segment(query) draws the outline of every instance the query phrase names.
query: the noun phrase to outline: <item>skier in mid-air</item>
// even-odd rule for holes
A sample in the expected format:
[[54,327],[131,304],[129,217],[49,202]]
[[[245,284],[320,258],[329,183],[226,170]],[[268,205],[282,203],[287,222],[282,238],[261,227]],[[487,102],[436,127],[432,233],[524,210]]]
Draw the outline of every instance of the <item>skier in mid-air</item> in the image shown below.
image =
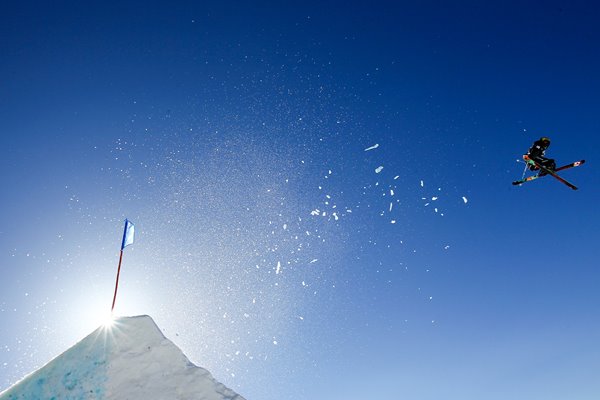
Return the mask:
[[550,139],[547,137],[541,137],[540,139],[535,141],[527,153],[523,155],[523,159],[527,165],[527,168],[532,171],[540,171],[536,174],[525,178],[525,170],[522,179],[512,182],[513,185],[520,185],[526,182],[529,182],[546,175],[550,175],[567,186],[576,191],[577,187],[557,174],[557,172],[585,164],[585,160],[581,160],[570,163],[557,168],[554,159],[552,159],[545,157],[545,152],[550,145]]
[[[535,141],[527,153],[527,156],[538,164],[551,171],[554,171],[556,168],[556,164],[554,159],[547,158],[543,155],[550,145],[550,139],[547,137],[541,137],[539,140]],[[530,170],[534,171],[541,170],[538,174],[539,176],[543,176],[548,173],[542,169],[542,170],[537,166],[532,164],[528,164]]]

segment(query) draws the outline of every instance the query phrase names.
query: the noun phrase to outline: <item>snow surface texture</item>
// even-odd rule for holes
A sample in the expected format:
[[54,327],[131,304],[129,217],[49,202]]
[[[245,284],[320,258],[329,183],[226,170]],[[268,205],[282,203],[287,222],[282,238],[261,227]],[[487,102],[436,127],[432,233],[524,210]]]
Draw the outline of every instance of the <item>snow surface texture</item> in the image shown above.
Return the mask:
[[79,400],[96,399],[125,400],[188,400],[243,400],[245,399],[215,380],[208,371],[191,363],[181,351],[171,341],[164,337],[152,319],[148,316],[118,318],[110,328],[101,327],[42,368],[31,374],[4,392],[0,394],[0,400],[27,399]]

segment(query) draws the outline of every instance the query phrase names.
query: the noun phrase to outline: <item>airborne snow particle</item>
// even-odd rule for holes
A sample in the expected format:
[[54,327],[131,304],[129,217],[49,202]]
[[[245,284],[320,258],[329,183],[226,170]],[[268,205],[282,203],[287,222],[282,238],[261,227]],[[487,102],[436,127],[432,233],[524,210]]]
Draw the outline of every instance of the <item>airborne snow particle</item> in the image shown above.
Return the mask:
[[365,149],[364,150],[364,151],[368,151],[373,150],[379,147],[379,144],[375,144],[375,145],[369,147]]
[[469,201],[468,200],[464,195],[462,198],[465,204]]
[[280,274],[281,272],[281,262],[279,261],[278,260],[276,270],[276,274]]
[[376,168],[375,171],[376,173],[380,173],[383,169],[384,167],[382,166],[380,166]]
[[423,187],[424,187],[424,182],[422,179],[420,182],[420,186]]

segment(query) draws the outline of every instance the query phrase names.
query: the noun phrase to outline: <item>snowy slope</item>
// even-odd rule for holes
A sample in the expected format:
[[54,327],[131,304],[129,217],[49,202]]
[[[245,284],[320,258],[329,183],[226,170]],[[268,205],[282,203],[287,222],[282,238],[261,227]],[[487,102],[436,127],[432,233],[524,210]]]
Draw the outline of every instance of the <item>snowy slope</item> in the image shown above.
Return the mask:
[[73,400],[96,399],[119,400],[188,400],[244,400],[242,397],[215,380],[208,371],[192,364],[172,342],[164,337],[152,319],[148,316],[118,318],[110,329],[101,327],[71,348],[0,395],[0,400],[18,399],[29,400]]

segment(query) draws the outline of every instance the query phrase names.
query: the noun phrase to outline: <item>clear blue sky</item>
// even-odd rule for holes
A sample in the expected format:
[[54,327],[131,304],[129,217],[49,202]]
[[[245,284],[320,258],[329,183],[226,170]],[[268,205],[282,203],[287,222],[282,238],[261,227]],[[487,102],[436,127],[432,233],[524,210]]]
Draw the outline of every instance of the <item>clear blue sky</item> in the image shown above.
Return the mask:
[[[218,1],[169,5],[144,2],[110,6],[69,3],[4,5],[0,18],[0,128],[2,192],[0,205],[0,390],[51,359],[93,330],[110,305],[124,218],[136,222],[136,243],[126,249],[116,312],[123,315],[149,314],[191,360],[249,399],[268,400],[398,398],[421,399],[594,399],[600,392],[596,371],[600,370],[598,264],[600,179],[597,170],[600,51],[599,8],[591,2],[424,2],[313,2],[294,5]],[[549,177],[516,188],[510,183],[522,176],[521,154],[541,135],[553,139],[548,154],[560,165],[583,158],[588,164],[562,174],[581,188],[576,193]]]

